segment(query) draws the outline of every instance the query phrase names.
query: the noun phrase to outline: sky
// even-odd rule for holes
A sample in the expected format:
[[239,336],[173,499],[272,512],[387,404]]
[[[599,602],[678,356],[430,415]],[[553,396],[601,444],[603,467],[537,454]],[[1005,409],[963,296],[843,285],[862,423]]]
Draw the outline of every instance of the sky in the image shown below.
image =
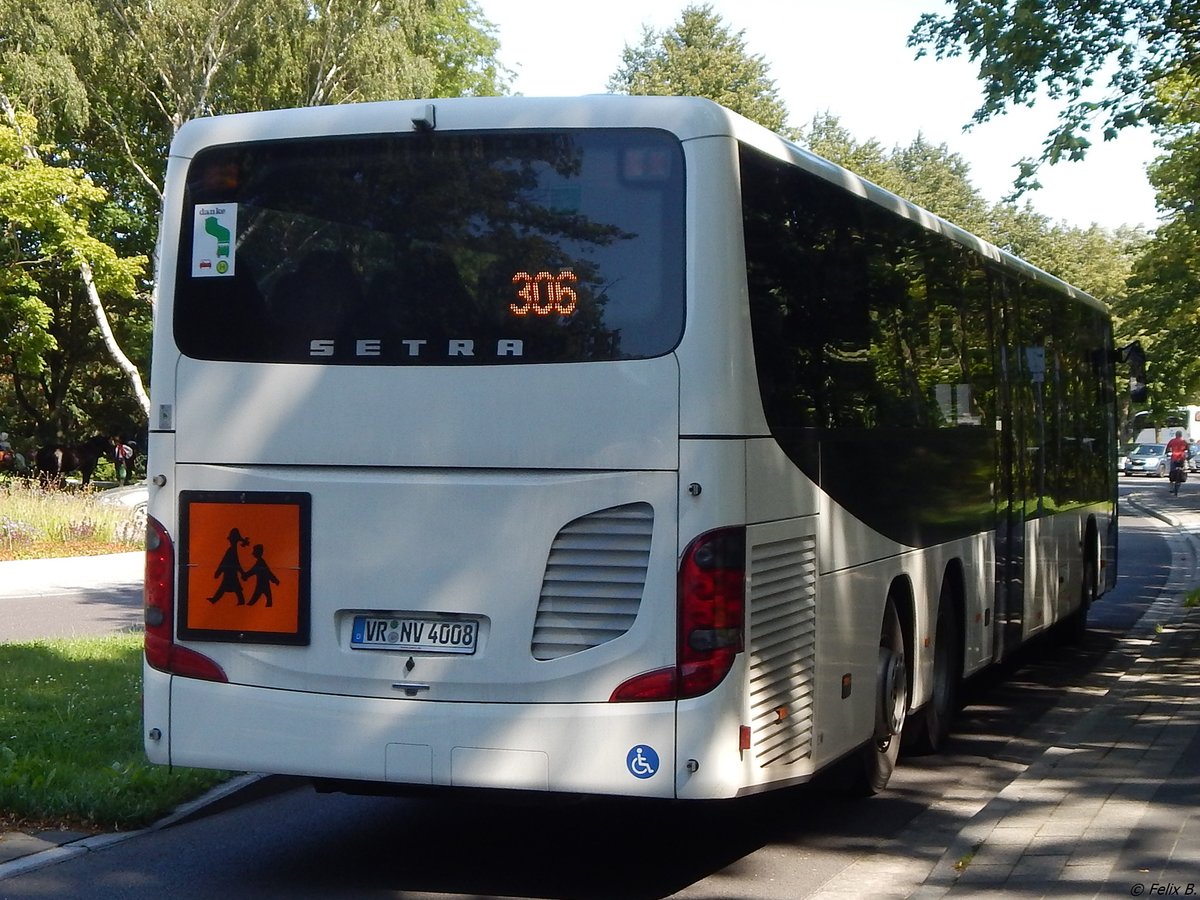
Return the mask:
[[[734,34],[741,32],[748,53],[762,57],[789,113],[789,125],[803,127],[819,114],[832,113],[858,142],[876,139],[887,149],[907,145],[919,135],[960,155],[970,166],[970,179],[988,201],[997,202],[1010,191],[1019,159],[1037,156],[1058,109],[1047,102],[1020,109],[963,132],[982,99],[975,68],[968,60],[915,59],[915,51],[906,46],[907,36],[923,12],[943,12],[950,7],[939,0],[706,0]],[[511,91],[529,96],[571,96],[605,92],[608,80],[620,65],[623,47],[640,45],[645,24],[659,32],[674,27],[689,0],[478,0],[484,17],[497,26],[500,60],[515,73]],[[1154,227],[1157,222],[1153,191],[1145,177],[1145,167],[1157,155],[1152,136],[1145,129],[1127,130],[1112,142],[1096,140],[1085,161],[1044,167],[1039,176],[1044,188],[1028,196],[1035,209],[1052,220],[1085,229],[1094,223],[1110,229],[1124,224]]]

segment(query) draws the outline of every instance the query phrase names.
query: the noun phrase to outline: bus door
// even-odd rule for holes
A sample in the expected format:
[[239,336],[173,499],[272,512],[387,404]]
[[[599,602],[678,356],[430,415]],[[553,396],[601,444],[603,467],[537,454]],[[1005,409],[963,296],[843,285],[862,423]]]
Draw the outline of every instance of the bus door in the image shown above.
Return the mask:
[[[1026,544],[1026,502],[1030,463],[1027,449],[1030,445],[1028,402],[1029,387],[1022,350],[1015,334],[1015,306],[1009,306],[1007,314],[1001,313],[998,340],[999,355],[1000,429],[996,452],[996,556],[995,659],[1003,658],[1021,643],[1025,592]],[[1007,291],[1002,282],[999,290]]]

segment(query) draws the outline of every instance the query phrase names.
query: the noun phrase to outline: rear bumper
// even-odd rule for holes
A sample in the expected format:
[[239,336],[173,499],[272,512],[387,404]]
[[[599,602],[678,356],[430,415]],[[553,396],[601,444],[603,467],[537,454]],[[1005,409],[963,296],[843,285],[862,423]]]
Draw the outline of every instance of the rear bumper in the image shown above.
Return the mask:
[[[316,694],[213,683],[146,670],[145,748],[153,763],[401,784],[498,788],[675,798],[675,703],[633,704],[477,704]],[[189,713],[172,721],[168,711],[172,705]]]

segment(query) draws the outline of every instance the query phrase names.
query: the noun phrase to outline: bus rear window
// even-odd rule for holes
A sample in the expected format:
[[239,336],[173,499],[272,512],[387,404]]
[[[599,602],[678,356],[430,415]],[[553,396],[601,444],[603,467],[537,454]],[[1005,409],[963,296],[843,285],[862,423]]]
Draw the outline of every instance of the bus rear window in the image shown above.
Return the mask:
[[322,138],[217,146],[199,152],[189,167],[174,292],[174,335],[180,351],[194,358],[244,361],[368,365],[446,365],[617,360],[656,357],[674,349],[683,328],[683,156],[676,138],[649,129],[555,132],[421,133]]

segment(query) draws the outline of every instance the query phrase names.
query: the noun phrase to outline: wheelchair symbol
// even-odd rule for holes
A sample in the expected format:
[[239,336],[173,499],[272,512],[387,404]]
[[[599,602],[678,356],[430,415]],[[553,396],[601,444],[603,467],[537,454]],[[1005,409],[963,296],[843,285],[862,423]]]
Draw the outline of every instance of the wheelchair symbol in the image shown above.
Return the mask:
[[646,779],[652,777],[659,769],[659,757],[653,748],[643,745],[638,745],[631,749],[627,755],[627,767],[631,774],[640,779]]

